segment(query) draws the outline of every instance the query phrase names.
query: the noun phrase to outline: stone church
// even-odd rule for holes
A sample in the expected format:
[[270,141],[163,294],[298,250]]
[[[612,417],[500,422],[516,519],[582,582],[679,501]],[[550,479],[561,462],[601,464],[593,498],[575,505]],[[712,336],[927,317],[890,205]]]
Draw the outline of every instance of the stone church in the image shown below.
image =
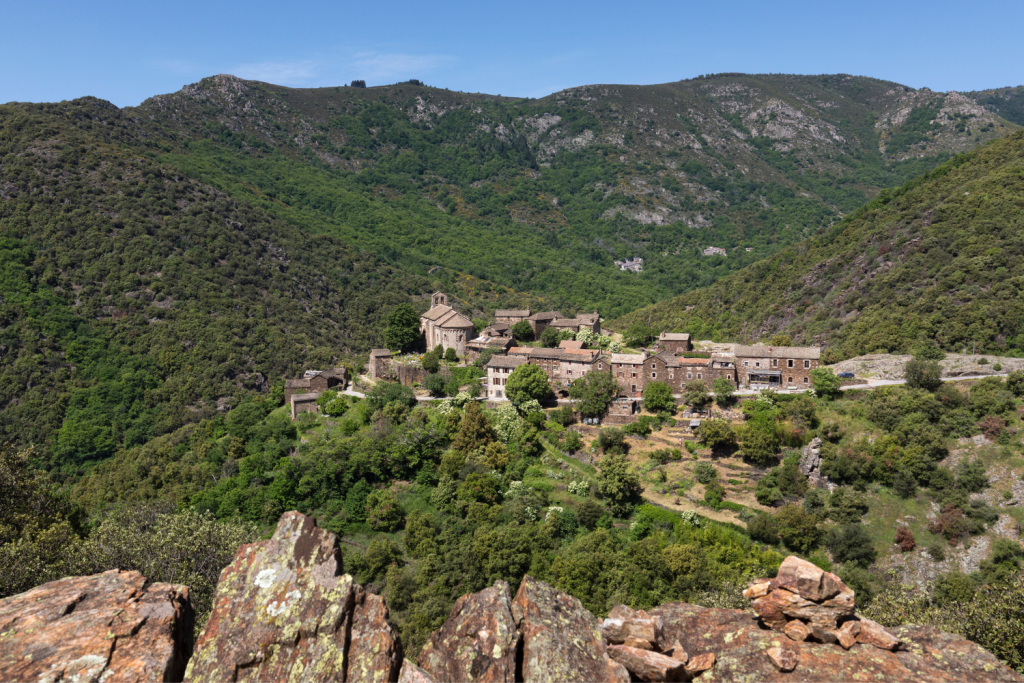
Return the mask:
[[475,337],[475,329],[472,321],[456,311],[448,305],[448,297],[443,293],[437,292],[432,295],[431,307],[421,317],[421,330],[425,336],[427,350],[432,349],[439,345],[446,350],[452,348],[461,358],[466,352],[466,343]]

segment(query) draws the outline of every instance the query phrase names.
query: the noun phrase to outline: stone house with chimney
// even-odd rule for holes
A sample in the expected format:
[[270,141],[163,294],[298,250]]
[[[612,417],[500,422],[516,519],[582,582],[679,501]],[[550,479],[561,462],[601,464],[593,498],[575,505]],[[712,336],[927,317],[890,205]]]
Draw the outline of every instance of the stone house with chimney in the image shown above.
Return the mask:
[[673,353],[688,352],[692,350],[691,337],[689,333],[674,333],[662,332],[658,339],[657,345],[660,351],[667,351]]
[[509,356],[523,357],[531,364],[539,366],[547,375],[549,383],[554,391],[564,391],[571,382],[593,371],[610,371],[610,366],[600,350],[592,349],[555,349],[532,347],[514,347],[509,350]]
[[640,354],[611,354],[609,359],[612,374],[625,396],[640,397],[646,384],[645,379],[644,364],[648,356],[643,350]]
[[465,362],[472,363],[483,353],[488,350],[495,354],[502,355],[506,354],[513,345],[513,339],[508,336],[490,336],[486,331],[480,335],[466,343]]
[[734,350],[738,386],[753,389],[797,389],[810,387],[810,371],[818,367],[820,360],[820,347],[791,347],[756,345],[751,346],[737,345]]
[[431,307],[420,317],[421,323],[420,327],[425,337],[427,349],[432,349],[440,345],[445,350],[453,348],[458,356],[465,356],[466,342],[475,337],[475,327],[472,321],[449,306],[447,295],[437,292],[432,295]]
[[487,401],[500,401],[507,400],[504,389],[508,378],[515,368],[528,363],[528,358],[518,355],[514,356],[493,356],[486,366],[487,378]]
[[710,388],[714,380],[723,377],[735,385],[735,372],[734,368],[715,365],[711,358],[688,358],[664,351],[647,359],[644,363],[643,379],[645,384],[658,381],[664,382],[670,386],[675,394],[681,393],[688,382],[701,380]]

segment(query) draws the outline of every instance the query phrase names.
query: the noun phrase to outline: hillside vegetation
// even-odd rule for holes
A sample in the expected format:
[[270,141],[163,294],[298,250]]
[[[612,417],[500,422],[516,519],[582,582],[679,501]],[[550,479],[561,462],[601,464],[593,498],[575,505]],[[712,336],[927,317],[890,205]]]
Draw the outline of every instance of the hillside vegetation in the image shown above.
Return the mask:
[[894,191],[886,192],[820,236],[791,247],[711,286],[633,313],[611,324],[624,329],[635,320],[730,340],[757,340],[782,331],[801,343],[828,346],[833,360],[877,350],[908,351],[921,339],[953,351],[968,346],[980,351],[1017,355],[1024,353],[1024,277],[1024,133],[1017,132],[971,153],[961,155]]

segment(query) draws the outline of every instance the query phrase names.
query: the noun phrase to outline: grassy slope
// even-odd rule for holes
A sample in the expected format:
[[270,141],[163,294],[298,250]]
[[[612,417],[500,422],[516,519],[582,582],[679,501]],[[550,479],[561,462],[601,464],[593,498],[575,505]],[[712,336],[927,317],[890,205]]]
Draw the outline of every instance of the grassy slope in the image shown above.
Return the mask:
[[819,237],[803,242],[708,287],[636,312],[613,322],[608,326],[621,329],[636,321],[652,320],[658,328],[687,330],[724,339],[756,340],[780,331],[790,333],[800,343],[829,345],[843,358],[878,349],[904,350],[922,336],[951,349],[975,341],[981,351],[1022,351],[1022,339],[1024,238],[1024,133],[1018,132],[946,164],[894,192],[888,192]]

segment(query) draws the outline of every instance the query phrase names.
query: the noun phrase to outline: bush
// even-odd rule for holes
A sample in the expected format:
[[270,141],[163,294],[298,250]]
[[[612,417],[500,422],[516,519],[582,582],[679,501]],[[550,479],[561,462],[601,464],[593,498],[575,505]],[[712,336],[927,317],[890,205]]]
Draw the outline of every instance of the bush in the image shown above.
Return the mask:
[[446,383],[444,378],[438,374],[434,373],[426,376],[423,383],[423,387],[434,396],[444,396]]
[[603,499],[608,501],[611,512],[617,516],[626,517],[640,499],[641,487],[639,476],[622,452],[606,456],[601,462],[598,479],[598,490]]
[[440,368],[440,355],[432,351],[431,351],[424,354],[421,359],[421,367],[429,373],[437,373]]
[[822,538],[822,532],[818,526],[816,517],[805,512],[801,507],[794,505],[787,505],[780,509],[775,516],[779,529],[779,536],[787,548],[805,555],[820,545]]
[[734,386],[730,381],[722,377],[720,377],[713,380],[712,385],[712,390],[715,396],[716,402],[720,405],[731,403],[734,392]]
[[906,385],[911,388],[918,388],[930,391],[934,391],[942,386],[941,375],[941,366],[935,361],[915,360],[908,361],[904,368],[904,377],[906,381]]
[[834,559],[841,563],[853,563],[866,568],[876,560],[876,554],[870,537],[862,524],[860,523],[846,524],[841,527],[830,530],[827,541],[827,546]]
[[605,454],[624,454],[628,451],[629,447],[625,440],[623,431],[616,428],[605,428],[600,431],[596,443],[599,449]]
[[828,517],[838,524],[846,524],[859,523],[863,515],[867,513],[868,507],[865,495],[847,487],[837,487],[829,497]]
[[457,362],[458,360],[457,354],[454,348],[449,347],[446,351],[444,356],[445,361],[453,363]]
[[673,413],[676,407],[671,388],[667,383],[661,382],[651,382],[645,386],[642,393],[644,409],[655,414],[663,411]]
[[722,504],[726,496],[726,492],[723,486],[716,479],[705,485],[704,501],[709,505],[715,508],[719,508]]
[[917,482],[912,473],[903,470],[899,470],[893,476],[893,490],[896,495],[903,499],[909,499],[915,496],[917,487]]
[[571,430],[566,433],[564,444],[565,450],[570,453],[575,453],[583,448],[583,441],[581,436],[578,432]]
[[753,540],[770,545],[776,545],[779,541],[779,526],[777,520],[772,516],[763,512],[758,514],[748,523],[747,530],[748,534]]
[[694,476],[697,481],[702,484],[708,484],[718,478],[718,474],[716,469],[711,463],[704,461],[697,463],[694,468]]
[[1009,373],[1005,382],[1007,389],[1017,397],[1021,397],[1024,396],[1024,371],[1017,370]]
[[719,419],[709,419],[702,421],[697,431],[698,437],[702,444],[714,450],[723,449],[735,445],[736,441],[735,432],[727,421]]
[[534,338],[534,333],[532,328],[528,322],[524,321],[520,321],[511,326],[510,330],[514,338],[518,341],[532,341]]
[[393,491],[389,489],[379,489],[371,492],[367,497],[365,502],[366,520],[374,531],[389,532],[394,532],[404,527],[405,523],[405,512],[398,502]]
[[935,583],[932,589],[932,598],[936,604],[944,606],[954,603],[966,603],[974,600],[977,590],[977,585],[966,575],[960,572],[954,571],[942,575]]
[[548,327],[541,333],[540,341],[543,346],[549,348],[553,348],[558,346],[561,339],[561,335],[558,329],[553,327]]
[[703,380],[694,380],[687,383],[684,388],[682,394],[682,402],[695,408],[702,408],[711,402],[712,398],[707,385]]
[[581,503],[577,508],[576,513],[579,524],[585,528],[592,530],[596,528],[599,519],[606,514],[606,510],[597,502],[589,498]]
[[831,400],[838,397],[841,393],[841,381],[830,368],[815,368],[810,371],[811,383],[816,394],[819,397]]
[[523,364],[514,369],[506,381],[505,392],[508,398],[516,402],[524,402],[531,399],[539,401],[548,398],[552,393],[547,377],[543,369],[536,365],[530,364]]

